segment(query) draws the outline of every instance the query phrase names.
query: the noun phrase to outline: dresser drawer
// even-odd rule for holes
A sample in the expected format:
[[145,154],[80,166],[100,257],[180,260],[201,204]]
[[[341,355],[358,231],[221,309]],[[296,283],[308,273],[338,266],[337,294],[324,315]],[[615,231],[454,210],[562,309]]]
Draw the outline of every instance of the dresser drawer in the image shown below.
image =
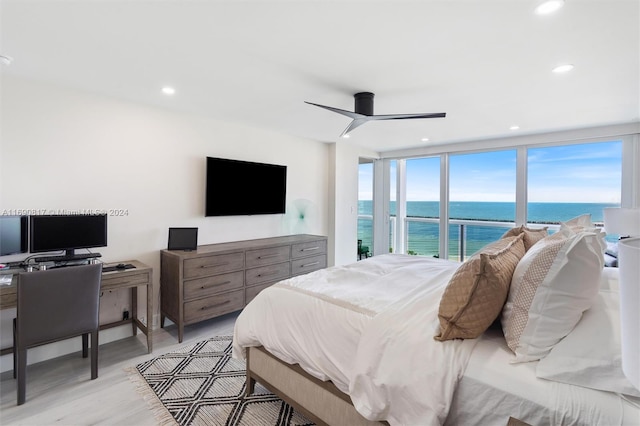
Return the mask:
[[218,293],[243,287],[244,281],[244,274],[242,270],[235,272],[211,276],[187,281],[184,282],[184,300],[189,300],[197,298],[209,296]]
[[245,290],[245,304],[247,304],[256,297],[258,293],[274,284],[274,282],[270,282],[265,284],[261,284],[251,287],[247,287]]
[[292,246],[292,259],[295,259],[307,256],[322,254],[326,253],[327,249],[327,240],[318,240],[314,241],[294,244]]
[[325,268],[326,266],[326,255],[319,255],[300,259],[292,260],[291,270],[292,276],[303,274],[320,269]]
[[246,252],[246,266],[249,268],[288,261],[290,258],[290,246],[275,247],[255,250],[250,250]]
[[249,286],[254,284],[263,283],[267,281],[276,281],[290,277],[290,267],[289,262],[282,263],[255,268],[246,270],[246,285]]
[[204,320],[242,309],[244,305],[244,290],[237,290],[222,294],[184,303],[184,320],[187,324]]
[[[102,277],[101,288],[104,290],[112,290],[123,287],[129,287],[133,285],[139,285],[148,284],[150,281],[150,276],[149,272],[139,273],[130,272],[119,272],[105,273]],[[130,271],[135,271],[135,269],[131,269]]]
[[238,252],[239,253],[221,254],[184,260],[184,278],[195,278],[243,269],[244,265],[244,253]]
[[0,309],[4,309],[14,307],[16,307],[17,303],[17,285],[12,285],[10,286],[6,286],[0,287]]

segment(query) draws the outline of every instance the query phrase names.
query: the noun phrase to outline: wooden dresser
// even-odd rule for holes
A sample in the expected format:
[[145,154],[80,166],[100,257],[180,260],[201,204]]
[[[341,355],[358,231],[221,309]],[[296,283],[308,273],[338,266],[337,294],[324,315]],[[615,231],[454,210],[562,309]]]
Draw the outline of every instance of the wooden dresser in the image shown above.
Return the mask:
[[263,289],[284,279],[327,267],[327,237],[303,234],[287,236],[204,245],[200,246],[194,251],[172,250],[161,250],[161,328],[166,317],[170,319],[178,326],[179,343],[183,340],[184,326],[242,309]]

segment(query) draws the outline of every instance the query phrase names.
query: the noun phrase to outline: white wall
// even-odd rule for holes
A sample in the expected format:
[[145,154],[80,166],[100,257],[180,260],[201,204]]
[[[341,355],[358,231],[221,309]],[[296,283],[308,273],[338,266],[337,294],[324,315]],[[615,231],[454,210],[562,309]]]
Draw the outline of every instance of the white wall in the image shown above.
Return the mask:
[[378,154],[370,150],[342,141],[330,146],[330,157],[332,173],[330,190],[329,245],[333,247],[333,252],[330,251],[329,263],[340,265],[351,263],[357,261],[357,226],[358,204],[358,181],[359,157],[377,158]]
[[[180,114],[3,75],[1,80],[0,179],[0,213],[19,209],[47,211],[70,210],[101,210],[122,209],[128,212],[123,216],[110,216],[108,220],[108,247],[97,249],[107,262],[137,259],[153,267],[157,324],[159,300],[159,251],[166,247],[168,226],[199,226],[199,244],[276,236],[302,232],[328,236],[329,150],[330,145],[211,119]],[[313,211],[303,226],[283,215],[228,217],[204,217],[205,156],[212,156],[288,165],[287,207],[296,200],[309,200]],[[126,294],[103,295],[101,320],[118,319],[129,301]],[[11,346],[11,321],[16,311],[4,310],[0,318],[2,348]],[[10,369],[11,359],[5,355],[2,360],[2,370]],[[111,329],[101,333],[101,342],[109,341]],[[49,347],[42,356],[64,353]],[[32,350],[28,356],[32,363],[41,358]],[[130,335],[130,327],[119,328]],[[74,352],[80,346],[76,345],[69,350]],[[0,262],[10,260],[0,257]]]

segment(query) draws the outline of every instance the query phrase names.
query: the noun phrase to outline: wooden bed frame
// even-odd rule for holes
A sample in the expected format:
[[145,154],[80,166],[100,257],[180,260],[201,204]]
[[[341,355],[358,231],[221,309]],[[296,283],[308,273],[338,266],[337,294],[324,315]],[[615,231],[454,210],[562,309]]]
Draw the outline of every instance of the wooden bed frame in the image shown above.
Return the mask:
[[247,347],[246,352],[247,378],[246,395],[253,394],[256,381],[288,403],[310,420],[319,425],[332,425],[347,424],[351,426],[379,425],[388,425],[388,422],[377,422],[368,420],[357,412],[349,396],[342,392],[330,381],[322,381],[308,374],[298,365],[290,365],[280,360],[262,347]]
[[[246,396],[253,394],[256,382],[260,382],[267,389],[281,398],[310,420],[319,425],[380,426],[389,424],[386,422],[369,421],[357,412],[349,396],[341,391],[330,381],[322,381],[305,372],[299,365],[291,365],[279,359],[261,347],[246,347]],[[531,426],[526,423],[513,417],[509,417],[506,426]]]

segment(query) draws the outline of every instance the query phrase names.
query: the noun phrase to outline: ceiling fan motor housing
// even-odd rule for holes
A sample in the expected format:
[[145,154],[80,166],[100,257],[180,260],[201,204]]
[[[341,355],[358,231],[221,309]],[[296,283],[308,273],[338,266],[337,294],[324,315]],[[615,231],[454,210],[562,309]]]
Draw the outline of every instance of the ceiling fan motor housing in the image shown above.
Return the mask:
[[368,92],[361,92],[354,95],[355,102],[354,111],[359,114],[370,116],[374,115],[373,103],[374,99],[374,93]]

